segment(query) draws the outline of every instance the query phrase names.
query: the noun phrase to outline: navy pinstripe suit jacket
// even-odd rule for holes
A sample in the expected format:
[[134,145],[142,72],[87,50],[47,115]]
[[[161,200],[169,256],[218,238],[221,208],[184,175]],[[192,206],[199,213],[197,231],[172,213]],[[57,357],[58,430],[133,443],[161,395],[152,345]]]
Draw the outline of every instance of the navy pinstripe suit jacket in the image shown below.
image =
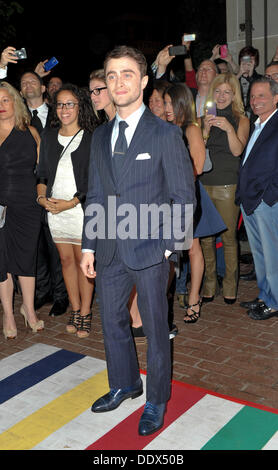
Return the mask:
[[[90,164],[82,245],[82,249],[93,249],[96,253],[96,261],[104,265],[109,265],[117,247],[123,261],[129,268],[138,270],[160,263],[163,259],[166,248],[174,252],[175,239],[172,232],[170,238],[165,238],[163,231],[163,223],[160,219],[158,235],[154,237],[153,232],[154,228],[150,220],[145,222],[144,233],[148,236],[140,239],[140,208],[144,205],[157,205],[168,204],[172,213],[172,203],[179,204],[193,204],[195,209],[195,187],[191,160],[183,141],[180,129],[176,126],[163,121],[155,116],[146,108],[139,122],[125,157],[121,176],[117,181],[113,173],[111,145],[111,137],[114,121],[108,122],[97,128],[93,135],[91,147]],[[138,216],[137,227],[133,227],[131,238],[121,239],[117,236],[111,239],[111,221],[113,217],[112,212],[126,209],[124,204],[131,204]],[[96,220],[91,204],[98,204],[104,208],[104,212],[100,212],[100,223],[105,216],[105,234],[93,239],[91,231]],[[137,159],[139,154],[148,154],[147,159]],[[124,217],[116,216],[117,223]]]

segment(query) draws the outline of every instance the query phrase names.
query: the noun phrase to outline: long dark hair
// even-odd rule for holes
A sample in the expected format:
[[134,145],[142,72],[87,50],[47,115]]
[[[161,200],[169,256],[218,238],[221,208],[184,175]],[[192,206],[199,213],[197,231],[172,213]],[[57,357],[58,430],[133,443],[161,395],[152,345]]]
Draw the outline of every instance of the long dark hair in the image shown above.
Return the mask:
[[53,112],[53,116],[51,124],[52,127],[59,127],[61,124],[58,118],[56,110],[57,104],[57,98],[60,92],[64,91],[68,91],[72,93],[76,98],[78,102],[79,106],[78,123],[81,129],[93,132],[99,124],[97,116],[94,110],[90,96],[88,90],[84,88],[82,88],[70,83],[68,83],[63,85],[60,89],[56,91],[50,104]]
[[196,123],[196,113],[194,101],[193,96],[190,90],[185,83],[175,83],[166,89],[164,93],[169,95],[171,99],[176,122],[180,127],[185,128],[187,125]]

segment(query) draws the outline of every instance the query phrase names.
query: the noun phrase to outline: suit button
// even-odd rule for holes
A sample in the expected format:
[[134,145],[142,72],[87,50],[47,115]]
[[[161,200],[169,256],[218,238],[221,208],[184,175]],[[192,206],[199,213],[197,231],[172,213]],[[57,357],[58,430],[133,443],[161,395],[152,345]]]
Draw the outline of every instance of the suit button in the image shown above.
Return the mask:
[[120,194],[118,193],[117,192],[116,197],[120,197]]

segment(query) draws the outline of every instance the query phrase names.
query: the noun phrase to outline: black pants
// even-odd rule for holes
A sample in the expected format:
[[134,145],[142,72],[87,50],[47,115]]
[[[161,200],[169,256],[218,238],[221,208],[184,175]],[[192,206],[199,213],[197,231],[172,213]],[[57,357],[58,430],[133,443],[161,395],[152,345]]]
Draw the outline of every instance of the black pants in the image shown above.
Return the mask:
[[38,248],[37,267],[36,284],[35,297],[40,298],[46,296],[52,296],[54,301],[67,297],[67,293],[63,278],[62,269],[59,254],[51,235],[48,225],[45,221],[42,221]]

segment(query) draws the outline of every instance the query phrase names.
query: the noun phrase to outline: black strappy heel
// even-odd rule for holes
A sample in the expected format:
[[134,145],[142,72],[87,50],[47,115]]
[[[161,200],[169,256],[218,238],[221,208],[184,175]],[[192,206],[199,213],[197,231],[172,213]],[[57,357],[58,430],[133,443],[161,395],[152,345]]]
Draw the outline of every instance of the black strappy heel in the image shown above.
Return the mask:
[[76,310],[78,311],[71,311],[70,316],[68,322],[66,326],[66,330],[67,332],[72,334],[76,333],[79,327],[80,323],[80,310]]
[[91,329],[92,312],[91,312],[85,316],[80,315],[80,323],[78,328],[77,335],[80,338],[86,338],[89,336]]
[[[184,319],[185,324],[191,324],[197,322],[201,315],[201,310],[202,300],[200,297],[199,300],[196,304],[188,305],[186,306],[186,310],[190,309],[193,313],[192,314],[188,314],[188,312]],[[193,307],[197,307],[195,306],[199,306],[199,311],[194,310]],[[186,317],[190,318],[187,320],[185,319]]]

